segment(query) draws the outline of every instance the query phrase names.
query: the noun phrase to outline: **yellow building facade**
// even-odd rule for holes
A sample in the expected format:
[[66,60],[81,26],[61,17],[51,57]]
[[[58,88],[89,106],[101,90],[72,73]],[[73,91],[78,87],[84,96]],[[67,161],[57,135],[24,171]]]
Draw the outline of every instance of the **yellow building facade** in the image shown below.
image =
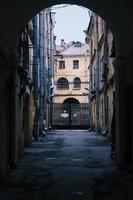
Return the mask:
[[74,98],[76,100],[80,103],[88,103],[88,98],[89,80],[89,76],[88,63],[90,58],[89,53],[88,45],[87,44],[83,44],[79,42],[71,42],[68,44],[64,43],[57,47],[57,53],[55,57],[54,81],[55,82],[54,93],[54,103],[63,103],[66,99],[70,98]]
[[86,32],[86,42],[90,48],[91,56],[89,66],[90,81],[89,88],[89,96],[90,118],[90,123],[91,127],[99,132],[101,132],[105,134],[110,134],[111,132],[111,127],[113,114],[115,107],[115,84],[114,80],[115,74],[115,70],[113,64],[114,59],[113,44],[113,36],[109,29],[108,29],[107,25],[102,18],[94,14],[92,14],[88,28]]

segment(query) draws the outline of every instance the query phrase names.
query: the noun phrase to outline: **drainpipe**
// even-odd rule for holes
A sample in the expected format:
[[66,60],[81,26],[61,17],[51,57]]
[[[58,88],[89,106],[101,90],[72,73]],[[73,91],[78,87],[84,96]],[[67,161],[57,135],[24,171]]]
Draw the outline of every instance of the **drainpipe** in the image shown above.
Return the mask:
[[96,47],[96,130],[97,132],[101,131],[98,129],[100,129],[99,120],[99,56],[98,41],[99,37],[98,36],[98,17],[99,16],[95,15],[95,21],[96,19],[95,23],[96,23],[95,27],[95,31],[96,39],[95,37]]
[[48,128],[51,129],[52,123],[52,98],[53,84],[54,80],[53,82],[53,66],[54,68],[53,64],[54,62],[53,45],[53,21],[51,9],[48,9],[46,18],[47,20],[48,37],[47,41],[48,41],[47,49],[48,57],[48,85],[47,83],[48,87],[47,89],[48,93]]
[[50,124],[52,129],[52,125],[53,121],[52,123],[53,119],[52,121],[53,106],[53,96],[54,80],[54,35],[53,31],[54,27],[54,22],[53,18],[54,14],[51,10],[50,15],[51,24],[50,29]]
[[43,51],[44,55],[44,60],[43,58],[44,64],[44,97],[43,95],[44,103],[44,126],[45,130],[47,130],[47,126],[46,122],[47,116],[47,100],[48,96],[47,91],[47,21],[46,17],[47,13],[47,9],[45,9],[43,13],[43,20],[44,20],[43,24],[43,28],[44,34],[43,33],[44,48],[44,53]]
[[107,69],[108,65],[107,67],[108,63],[108,45],[107,43],[108,31],[106,23],[104,21],[104,61],[103,65],[104,69],[104,108],[105,118],[104,122],[105,120],[104,127],[105,130],[107,134],[108,131],[108,103],[107,88]]
[[46,20],[47,36],[47,63],[48,67],[47,71],[48,69],[47,76],[48,74],[47,81],[47,99],[48,105],[47,109],[48,113],[47,112],[48,122],[48,128],[49,130],[51,125],[50,122],[50,83],[51,75],[50,60],[50,25],[51,27],[50,20],[50,9],[47,9],[46,16]]
[[[92,128],[92,89],[93,91],[92,84],[92,63],[90,63],[89,70],[89,124],[91,130]],[[92,39],[90,42],[90,47],[91,57],[92,55],[92,49],[93,51],[92,46]]]
[[37,14],[33,19],[33,35],[34,39],[33,43],[34,47],[33,52],[33,76],[34,92],[34,97],[35,113],[33,125],[33,134],[34,138],[38,139],[39,135],[39,118],[38,114],[39,110],[39,98],[38,94],[39,84],[39,60],[38,56],[39,42],[39,34],[38,19],[39,19]]
[[50,47],[49,45],[50,50],[50,54],[49,65],[49,79],[50,77],[49,82],[49,102],[50,100],[49,104],[50,103],[49,107],[50,105],[49,110],[49,126],[50,124],[49,128],[51,129],[52,125],[52,101],[51,92],[52,78],[52,58],[53,60],[52,55],[52,22],[53,24],[52,19],[52,14],[51,9],[49,14],[51,15],[49,15],[50,19],[50,30],[49,34],[50,44],[49,43]]
[[44,57],[44,43],[43,39],[44,39],[43,33],[44,35],[43,29],[44,31],[43,18],[43,12],[42,10],[39,14],[39,69],[40,81],[39,96],[39,119],[40,125],[39,123],[40,134],[42,134],[44,129],[43,120],[44,122],[44,101],[43,96],[44,98],[44,59],[43,61]]

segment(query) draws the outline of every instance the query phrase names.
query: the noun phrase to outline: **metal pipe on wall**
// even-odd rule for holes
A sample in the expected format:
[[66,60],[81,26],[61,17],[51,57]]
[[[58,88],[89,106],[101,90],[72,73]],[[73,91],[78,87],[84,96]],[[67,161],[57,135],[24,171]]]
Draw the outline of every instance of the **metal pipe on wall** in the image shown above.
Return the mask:
[[39,84],[39,59],[38,55],[39,47],[39,22],[38,24],[39,17],[37,14],[35,17],[34,15],[33,22],[33,47],[34,45],[33,54],[33,76],[34,92],[34,96],[35,112],[33,126],[33,136],[37,139],[39,136],[39,118],[38,114],[39,110],[38,111],[39,107],[39,98],[38,94]]
[[40,134],[43,133],[44,127],[43,120],[44,122],[44,39],[43,41],[44,37],[44,29],[43,25],[44,27],[43,21],[44,23],[43,16],[43,12],[42,10],[39,14],[39,67],[40,81],[39,96],[39,119],[40,125],[39,130],[40,128]]
[[98,17],[96,14],[95,18],[96,22],[95,20],[96,26],[95,25],[96,29],[95,32],[96,30],[96,36],[95,40],[96,44],[96,129],[98,133],[99,131],[100,126],[99,123],[99,55],[98,42],[98,38],[99,40],[98,35]]

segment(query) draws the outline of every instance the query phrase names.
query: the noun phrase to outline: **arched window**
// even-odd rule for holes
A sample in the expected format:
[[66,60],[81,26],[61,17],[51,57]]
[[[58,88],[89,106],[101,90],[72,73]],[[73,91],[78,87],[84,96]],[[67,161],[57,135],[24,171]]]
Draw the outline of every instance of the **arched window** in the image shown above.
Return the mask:
[[74,89],[80,89],[81,87],[81,82],[80,78],[76,77],[74,80],[74,81],[73,85]]
[[69,89],[69,83],[67,79],[65,78],[60,78],[59,80],[58,78],[57,85],[57,89]]

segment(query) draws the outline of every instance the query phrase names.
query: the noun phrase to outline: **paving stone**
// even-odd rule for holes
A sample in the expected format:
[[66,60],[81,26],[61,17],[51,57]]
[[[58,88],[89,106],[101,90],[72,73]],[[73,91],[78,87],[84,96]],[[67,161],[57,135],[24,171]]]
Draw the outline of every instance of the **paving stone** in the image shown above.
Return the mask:
[[33,141],[33,148],[25,148],[24,158],[19,163],[18,168],[12,171],[7,182],[0,187],[0,200],[71,200],[133,200],[133,177],[125,171],[119,171],[110,156],[110,143],[108,139],[94,132],[82,131],[56,131],[50,133],[43,138],[43,140],[37,142]]

